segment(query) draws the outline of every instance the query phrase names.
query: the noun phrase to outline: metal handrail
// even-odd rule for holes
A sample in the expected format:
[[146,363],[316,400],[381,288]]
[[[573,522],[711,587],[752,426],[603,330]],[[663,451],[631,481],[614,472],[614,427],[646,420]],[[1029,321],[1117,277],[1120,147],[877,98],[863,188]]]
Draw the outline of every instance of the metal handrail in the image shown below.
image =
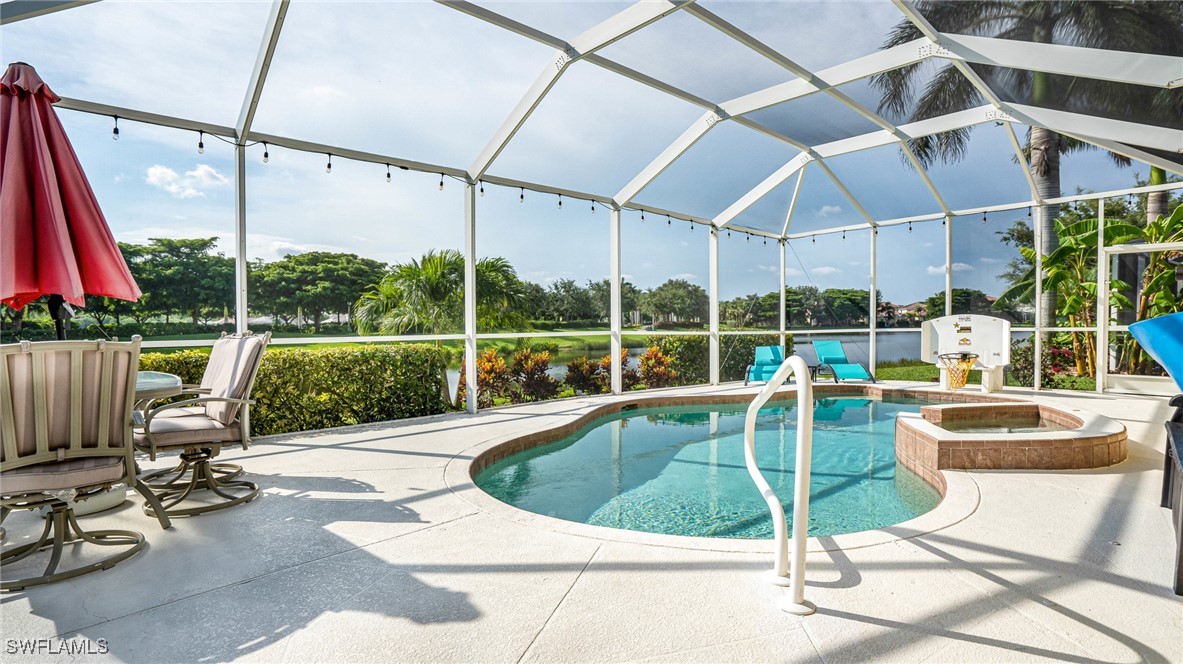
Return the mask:
[[[789,601],[781,605],[782,610],[800,615],[809,615],[817,608],[804,599],[804,577],[809,505],[809,493],[813,423],[812,384],[808,364],[799,356],[794,355],[786,359],[747,408],[744,433],[746,467],[769,507],[774,525],[775,557],[769,580],[778,585],[788,585],[791,589]],[[791,568],[789,562],[786,519],[782,504],[760,471],[755,458],[755,424],[759,412],[791,374],[796,376],[797,420],[797,440],[794,485],[794,518]]]

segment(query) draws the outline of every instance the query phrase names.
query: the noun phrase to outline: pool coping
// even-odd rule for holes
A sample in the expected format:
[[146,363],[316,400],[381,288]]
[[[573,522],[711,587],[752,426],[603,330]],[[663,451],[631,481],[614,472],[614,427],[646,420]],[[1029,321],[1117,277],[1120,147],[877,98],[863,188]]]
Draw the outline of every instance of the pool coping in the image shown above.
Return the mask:
[[[756,392],[730,392],[686,395],[616,396],[563,413],[569,420],[530,431],[519,431],[487,440],[469,447],[448,462],[444,470],[444,480],[450,490],[478,510],[520,524],[566,534],[606,541],[706,551],[741,553],[772,553],[772,539],[705,538],[641,532],[580,523],[530,512],[502,502],[477,487],[473,478],[484,468],[509,455],[557,440],[574,432],[596,419],[628,409],[690,405],[750,403]],[[942,499],[934,509],[912,519],[888,527],[845,534],[810,537],[806,548],[811,552],[846,550],[879,545],[932,533],[964,521],[976,511],[981,499],[977,483],[967,471],[941,470],[946,488]],[[1030,400],[991,394],[875,384],[814,384],[814,394],[823,396],[916,397],[945,402],[1026,402]],[[774,400],[796,399],[795,387],[787,386],[774,394]]]

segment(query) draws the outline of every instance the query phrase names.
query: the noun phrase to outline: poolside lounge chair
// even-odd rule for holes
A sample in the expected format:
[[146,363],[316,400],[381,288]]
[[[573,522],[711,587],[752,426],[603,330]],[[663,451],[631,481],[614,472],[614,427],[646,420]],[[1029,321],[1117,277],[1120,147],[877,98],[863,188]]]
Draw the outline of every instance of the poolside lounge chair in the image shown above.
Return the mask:
[[[0,521],[15,509],[48,509],[43,530],[37,540],[11,547],[0,554],[3,577],[0,589],[15,590],[66,580],[110,567],[140,552],[146,544],[142,533],[124,530],[83,530],[75,516],[75,505],[100,495],[121,483],[138,490],[150,504],[160,504],[145,486],[137,482],[132,439],[132,417],[140,344],[138,335],[130,342],[24,342],[0,346]],[[66,550],[67,543],[73,548],[81,546],[123,547],[115,553],[97,560],[87,555],[85,564],[58,571],[65,551],[67,561],[80,557]],[[49,560],[42,575],[16,578],[22,572],[13,566],[48,547]],[[162,528],[171,526],[167,515],[157,514]]]
[[[1170,405],[1176,408],[1171,418],[1165,425],[1167,430],[1161,506],[1171,508],[1176,540],[1176,554],[1173,583],[1175,595],[1183,595],[1183,394],[1171,398]],[[1129,325],[1129,332],[1135,339],[1168,373],[1179,388],[1183,391],[1183,313],[1176,313],[1137,322]]]
[[875,383],[874,377],[861,364],[849,362],[844,351],[842,342],[837,340],[816,340],[812,342],[818,359],[818,374],[828,371],[833,376],[836,383],[843,380],[868,380]]
[[760,346],[755,348],[755,354],[753,364],[747,366],[745,370],[745,386],[753,381],[768,381],[785,360],[782,346]]
[[[180,462],[176,467],[149,473],[141,477],[159,496],[166,513],[171,516],[189,516],[222,509],[251,501],[259,495],[259,487],[253,483],[237,479],[243,470],[238,465],[210,463],[219,454],[223,445],[238,444],[245,450],[249,443],[249,396],[271,334],[257,336],[247,333],[223,336],[215,342],[201,386],[187,388],[184,393],[197,396],[155,408],[145,407],[145,412],[137,413],[135,446],[154,460],[160,451],[180,450]],[[213,498],[214,502],[203,501],[188,507],[180,506],[191,497]],[[144,512],[154,514],[154,506],[145,503]]]

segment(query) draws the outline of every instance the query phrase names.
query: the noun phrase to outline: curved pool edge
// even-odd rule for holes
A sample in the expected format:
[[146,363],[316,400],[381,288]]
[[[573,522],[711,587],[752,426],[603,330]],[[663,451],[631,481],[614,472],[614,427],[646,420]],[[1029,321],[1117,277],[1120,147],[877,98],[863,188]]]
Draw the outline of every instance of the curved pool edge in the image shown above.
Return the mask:
[[[741,553],[771,553],[772,543],[769,539],[705,538],[651,533],[584,524],[529,512],[500,501],[477,487],[474,478],[479,471],[506,456],[567,436],[597,418],[634,408],[750,402],[756,392],[706,392],[697,394],[602,397],[579,407],[536,416],[545,421],[537,426],[483,441],[467,448],[451,459],[444,469],[444,480],[450,491],[479,511],[527,526],[596,540],[706,551]],[[965,472],[941,471],[946,483],[945,495],[933,510],[909,520],[883,528],[852,533],[809,538],[807,550],[811,552],[853,549],[879,545],[931,533],[960,523],[975,512],[980,502],[980,494],[976,482]],[[965,401],[964,395],[927,390],[921,391],[891,385],[815,385],[815,393],[830,395],[903,396],[922,396],[926,398]],[[774,399],[790,399],[796,395],[791,387],[777,392]],[[999,401],[1020,401],[1012,398],[995,398]]]

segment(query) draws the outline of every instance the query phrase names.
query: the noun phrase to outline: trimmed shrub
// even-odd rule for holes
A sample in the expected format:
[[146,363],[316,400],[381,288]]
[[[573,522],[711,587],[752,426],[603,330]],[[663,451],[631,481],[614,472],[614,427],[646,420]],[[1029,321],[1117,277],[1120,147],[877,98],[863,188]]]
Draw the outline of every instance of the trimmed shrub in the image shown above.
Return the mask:
[[[253,435],[277,434],[391,420],[446,412],[448,406],[442,396],[441,377],[445,375],[446,355],[441,349],[429,345],[402,344],[325,348],[269,348],[266,352],[252,394],[251,422]],[[147,353],[141,355],[140,369],[174,373],[187,383],[199,382],[209,356],[198,351],[188,350],[169,354]]]

